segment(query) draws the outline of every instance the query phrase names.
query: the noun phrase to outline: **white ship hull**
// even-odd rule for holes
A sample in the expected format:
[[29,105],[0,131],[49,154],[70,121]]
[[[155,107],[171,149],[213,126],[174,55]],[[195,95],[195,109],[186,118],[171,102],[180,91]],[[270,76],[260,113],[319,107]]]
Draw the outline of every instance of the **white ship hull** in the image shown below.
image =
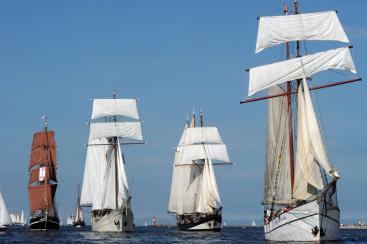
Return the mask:
[[127,211],[127,212],[123,209],[116,209],[114,210],[113,210],[109,213],[102,216],[96,216],[98,217],[92,215],[91,221],[92,223],[92,231],[101,232],[129,232],[134,230],[134,219],[133,215],[131,211]]
[[266,224],[264,224],[265,238],[272,241],[312,241],[316,242],[321,241],[334,241],[339,239],[339,217],[340,212],[338,208],[332,207],[326,210],[325,201],[319,201],[315,200],[283,213]]
[[221,228],[221,223],[217,221],[213,220],[211,220],[206,222],[192,227],[187,229],[189,231],[219,231]]

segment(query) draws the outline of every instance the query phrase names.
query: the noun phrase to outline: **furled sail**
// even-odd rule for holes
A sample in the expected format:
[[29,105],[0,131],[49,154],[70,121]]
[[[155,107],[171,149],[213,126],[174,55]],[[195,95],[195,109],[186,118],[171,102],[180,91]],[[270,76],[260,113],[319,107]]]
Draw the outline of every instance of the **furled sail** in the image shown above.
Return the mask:
[[248,95],[250,96],[260,91],[284,82],[298,79],[302,79],[302,76],[309,77],[321,71],[332,69],[337,69],[350,71],[356,74],[356,71],[350,51],[348,47],[341,48],[326,51],[287,60],[257,67],[249,69],[249,88]]
[[2,195],[0,191],[0,226],[9,225],[13,222],[12,221],[10,217],[9,213],[4,200]]
[[54,131],[49,131],[45,130],[45,131],[34,133],[33,139],[31,156],[29,166],[29,172],[30,176],[28,188],[30,203],[30,209],[32,213],[36,211],[46,211],[55,213],[54,210],[54,201],[57,185],[56,170],[57,166],[56,155],[56,145],[54,137]]
[[[275,203],[282,204],[289,203],[292,195],[291,189],[290,170],[289,139],[289,129],[288,129],[290,114],[288,110],[287,100],[286,96],[269,99],[268,118],[267,141],[264,182],[264,197],[263,202],[267,204]],[[278,94],[284,91],[280,86],[275,86],[270,88],[269,89],[269,95]]]
[[138,140],[143,140],[141,128],[141,123],[139,122],[109,122],[101,123],[103,122],[99,123],[91,123],[90,126],[90,140],[113,137],[121,137]]
[[324,12],[310,13],[293,15],[275,16],[260,17],[259,22],[259,26],[256,47],[256,53],[262,51],[263,49],[271,47],[278,44],[291,41],[312,40],[327,40],[345,42],[349,42],[335,11],[326,11]]
[[124,116],[135,119],[139,119],[138,111],[137,108],[136,99],[93,99],[93,109],[91,118],[94,119],[101,117],[112,116]]
[[325,186],[325,180],[322,174],[324,169],[329,176],[334,176],[336,170],[332,168],[329,162],[316,116],[309,91],[306,79],[303,78],[302,86],[299,87],[298,92],[298,111],[297,146],[295,172],[295,180],[294,197],[298,199],[306,199],[310,197]]

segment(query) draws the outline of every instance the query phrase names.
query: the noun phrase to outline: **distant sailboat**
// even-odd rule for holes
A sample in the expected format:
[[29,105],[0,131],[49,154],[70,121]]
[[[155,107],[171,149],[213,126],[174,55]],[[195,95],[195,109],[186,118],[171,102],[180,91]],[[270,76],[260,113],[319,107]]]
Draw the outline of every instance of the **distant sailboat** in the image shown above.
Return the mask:
[[55,196],[58,183],[57,182],[56,171],[57,170],[55,132],[53,131],[49,131],[47,127],[47,119],[44,115],[45,123],[45,127],[43,131],[34,133],[33,138],[32,149],[29,167],[29,180],[28,189],[30,204],[30,213],[29,228],[32,230],[46,230],[51,229],[58,230],[60,222],[55,203]]
[[256,223],[255,220],[252,220],[251,226],[254,227],[256,227]]
[[168,212],[176,215],[176,222],[178,230],[188,231],[207,230],[212,230],[217,231],[221,230],[222,218],[222,205],[218,190],[213,167],[215,163],[211,160],[217,160],[223,162],[217,164],[229,164],[229,160],[226,145],[223,143],[218,130],[216,127],[204,127],[203,122],[203,115],[201,112],[201,123],[199,127],[196,127],[194,113],[190,125],[187,120],[184,131],[175,152],[173,172]]
[[[285,4],[284,16],[272,16],[260,17],[256,48],[256,52],[281,43],[285,43],[286,60],[249,69],[249,96],[267,89],[269,94],[265,97],[249,99],[240,103],[269,99],[264,194],[263,204],[264,208],[264,223],[265,239],[273,241],[334,241],[339,239],[340,212],[337,199],[337,182],[340,176],[336,168],[332,166],[328,156],[310,93],[309,91],[343,84],[361,80],[360,78],[309,88],[307,79],[320,71],[331,69],[345,70],[356,73],[349,47],[338,48],[305,56],[301,56],[300,41],[313,40],[327,40],[345,42],[349,42],[335,11],[298,14],[298,1],[294,0],[294,15],[288,15],[288,8]],[[296,50],[290,51],[290,41],[295,41]],[[290,53],[295,53],[296,57],[290,58]],[[295,121],[297,129],[292,128]]]
[[77,200],[77,204],[76,209],[75,218],[73,222],[73,226],[76,227],[83,227],[85,226],[85,222],[84,222],[82,209],[80,205],[80,198],[79,183],[78,185],[78,189]]
[[[143,139],[136,101],[135,99],[116,99],[116,95],[113,93],[113,99],[94,99],[90,127],[90,131],[87,149],[87,153],[81,198],[81,206],[92,207],[91,216],[92,230],[102,232],[116,232],[133,231],[135,225],[134,218],[131,206],[131,198],[124,166],[126,162],[120,145],[137,144],[143,144]],[[122,122],[117,121],[118,116],[128,117],[130,121]],[[138,142],[121,141],[124,139],[132,139]],[[97,118],[104,118],[104,121],[98,122]]]
[[74,216],[73,215],[69,215],[66,222],[66,225],[71,225],[69,226],[73,225],[74,221]]
[[10,216],[4,200],[2,195],[0,191],[0,231],[6,231],[6,226],[11,224],[12,222],[10,218]]

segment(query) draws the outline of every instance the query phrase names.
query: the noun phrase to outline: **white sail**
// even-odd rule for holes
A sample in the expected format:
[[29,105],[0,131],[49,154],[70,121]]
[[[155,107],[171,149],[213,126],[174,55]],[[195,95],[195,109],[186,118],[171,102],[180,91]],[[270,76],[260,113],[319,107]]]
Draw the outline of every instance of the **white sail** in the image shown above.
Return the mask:
[[143,139],[140,122],[108,122],[102,123],[91,123],[90,126],[90,140],[112,137],[120,137],[138,140],[143,140]]
[[201,145],[191,145],[181,146],[176,149],[181,152],[180,157],[181,155],[181,162],[185,162],[195,160],[205,159],[205,158],[209,157],[212,159],[221,161],[229,163],[230,162],[229,157],[227,152],[227,148],[225,144],[205,144]]
[[[292,195],[291,188],[289,145],[289,120],[290,114],[288,110],[287,97],[285,96],[274,98],[269,100],[268,119],[267,144],[266,149],[265,174],[264,177],[264,203],[289,203]],[[278,94],[282,92],[282,88],[278,86],[269,88],[269,95]]]
[[72,225],[74,220],[74,218],[71,214],[70,216],[68,216],[66,223],[66,225]]
[[188,214],[192,214],[196,212],[198,199],[201,192],[203,166],[193,166],[174,166],[173,171],[171,189],[168,210],[170,212],[176,213],[177,215]]
[[297,149],[295,171],[295,178],[294,197],[298,199],[307,199],[323,188],[325,185],[324,179],[321,174],[321,166],[330,176],[334,176],[335,171],[330,164],[327,156],[321,133],[313,106],[306,79],[303,77],[303,92],[301,86],[299,87],[298,96],[298,108]]
[[9,225],[12,223],[9,213],[4,200],[2,195],[0,191],[0,226]]
[[217,186],[214,172],[211,160],[210,159],[206,159],[206,163],[205,161],[203,170],[201,187],[198,201],[196,211],[200,213],[211,213],[220,207],[221,207],[221,202]]
[[289,81],[300,79],[304,76],[309,77],[321,71],[332,69],[337,69],[350,71],[356,74],[356,71],[350,51],[348,47],[344,47],[342,48],[334,49],[305,56],[275,63],[256,67],[249,70],[249,86],[248,95],[250,96],[264,89]]
[[[130,196],[127,178],[125,168],[124,158],[122,153],[121,146],[118,146],[118,165],[119,175],[118,173],[119,179],[118,178],[119,186],[119,191],[118,195],[122,202],[119,204],[125,204],[129,198]],[[118,143],[120,143],[119,139],[118,138]]]
[[21,213],[20,224],[23,224],[24,226],[25,222],[24,212],[23,209]]
[[[123,159],[120,148],[121,147],[117,146],[117,152],[115,152],[115,146],[111,145],[106,150],[104,161],[98,162],[103,166],[98,173],[97,183],[94,189],[95,192],[92,206],[92,210],[103,209],[115,209],[123,206],[126,202],[129,196],[129,192]],[[115,161],[115,155],[117,155],[118,185],[117,183],[118,190],[117,199],[117,207],[116,204],[116,195],[115,172],[116,168]]]
[[106,154],[109,147],[107,139],[103,138],[102,139],[90,140],[89,139],[89,143],[95,146],[87,146],[87,153],[84,174],[82,190],[81,195],[81,206],[92,206],[96,192],[96,188],[100,185],[100,179],[102,178],[101,174],[103,173],[107,160],[106,159]]
[[262,51],[263,49],[271,47],[278,44],[291,41],[312,40],[327,40],[345,42],[349,42],[335,11],[325,11],[327,12],[308,13],[304,14],[277,16],[260,17],[259,22],[259,26],[256,47],[256,53]]
[[216,127],[196,127],[192,128],[187,128],[185,132],[185,136],[181,142],[180,140],[180,145],[186,145],[202,143],[208,143],[221,144],[223,143],[218,130]]
[[119,116],[117,115],[129,117],[135,119],[139,119],[138,111],[137,108],[136,99],[93,99],[93,110],[92,112],[91,119],[95,119],[100,117],[109,116]]

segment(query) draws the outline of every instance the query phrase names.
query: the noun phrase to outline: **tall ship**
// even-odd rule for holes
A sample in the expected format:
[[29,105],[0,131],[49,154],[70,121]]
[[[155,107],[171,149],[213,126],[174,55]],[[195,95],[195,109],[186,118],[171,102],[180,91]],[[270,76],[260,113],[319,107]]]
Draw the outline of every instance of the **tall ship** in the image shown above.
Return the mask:
[[223,142],[217,128],[215,127],[205,127],[203,124],[203,113],[200,113],[200,124],[196,127],[195,114],[193,114],[191,122],[187,121],[182,135],[178,145],[175,151],[171,189],[168,208],[168,212],[176,216],[176,222],[178,230],[185,231],[220,231],[222,222],[222,205],[217,186],[213,165],[220,164],[230,164],[226,146]]
[[7,229],[6,225],[11,225],[12,223],[9,213],[2,195],[0,191],[0,232],[8,230]]
[[29,179],[28,190],[30,205],[30,211],[29,228],[32,230],[50,230],[48,229],[58,230],[60,223],[55,202],[55,196],[58,183],[56,173],[57,166],[56,153],[55,131],[49,131],[47,125],[47,118],[44,117],[45,121],[44,130],[34,133],[30,160],[29,163]]
[[91,118],[83,183],[81,197],[81,205],[85,207],[91,207],[91,216],[92,230],[102,232],[122,232],[133,231],[135,226],[134,222],[134,218],[131,206],[131,195],[129,189],[125,168],[126,161],[123,152],[122,147],[133,144],[144,144],[137,107],[136,99],[117,99],[114,92],[112,99],[93,99],[93,106]]
[[[340,177],[338,170],[331,163],[314,106],[310,91],[353,82],[361,80],[356,74],[356,70],[354,65],[349,46],[308,54],[302,44],[309,40],[320,41],[349,42],[335,11],[330,11],[300,14],[298,10],[299,1],[295,0],[292,13],[285,4],[283,11],[285,15],[260,17],[256,47],[256,53],[279,44],[285,51],[284,56],[286,60],[252,68],[248,70],[249,78],[249,97],[266,89],[268,96],[251,98],[240,103],[245,103],[268,99],[268,119],[263,201],[264,211],[264,223],[265,239],[273,241],[334,241],[339,239],[340,211],[337,199],[337,182]],[[354,77],[349,80],[329,83],[317,86],[309,87],[309,82],[316,83],[320,76],[313,76],[324,70],[335,70],[339,73],[345,72]]]
[[76,207],[75,218],[73,219],[73,223],[72,223],[74,227],[83,227],[85,226],[85,222],[84,221],[82,209],[80,203],[80,195],[79,184],[78,184],[77,201]]

